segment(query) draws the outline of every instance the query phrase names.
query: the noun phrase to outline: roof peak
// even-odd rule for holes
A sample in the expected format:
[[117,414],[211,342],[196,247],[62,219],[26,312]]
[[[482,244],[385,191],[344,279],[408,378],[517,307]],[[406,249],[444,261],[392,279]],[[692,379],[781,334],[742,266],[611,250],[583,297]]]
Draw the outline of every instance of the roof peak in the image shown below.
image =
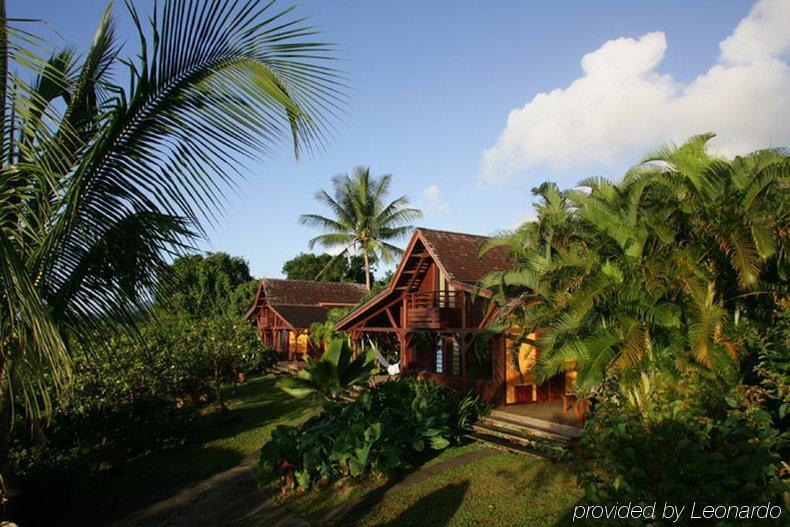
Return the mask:
[[262,281],[276,281],[285,282],[300,283],[315,284],[315,283],[322,284],[331,284],[330,286],[334,285],[349,286],[359,287],[366,288],[365,284],[353,282],[340,282],[326,281],[314,280],[292,279],[284,278],[264,277],[259,280]]
[[491,236],[464,232],[454,231],[422,227],[415,227],[415,230],[421,232],[432,232],[449,234],[481,238],[487,239]]

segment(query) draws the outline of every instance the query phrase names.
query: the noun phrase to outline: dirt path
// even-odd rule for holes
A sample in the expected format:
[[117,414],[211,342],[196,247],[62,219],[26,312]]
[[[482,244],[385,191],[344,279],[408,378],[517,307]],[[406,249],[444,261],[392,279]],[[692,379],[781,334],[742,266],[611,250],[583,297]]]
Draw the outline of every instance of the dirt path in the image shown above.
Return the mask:
[[120,527],[146,527],[150,526],[187,527],[206,525],[280,527],[310,527],[308,523],[298,518],[280,506],[258,487],[251,471],[252,464],[256,461],[256,457],[250,455],[240,465],[183,489],[174,496],[146,507],[111,524]]

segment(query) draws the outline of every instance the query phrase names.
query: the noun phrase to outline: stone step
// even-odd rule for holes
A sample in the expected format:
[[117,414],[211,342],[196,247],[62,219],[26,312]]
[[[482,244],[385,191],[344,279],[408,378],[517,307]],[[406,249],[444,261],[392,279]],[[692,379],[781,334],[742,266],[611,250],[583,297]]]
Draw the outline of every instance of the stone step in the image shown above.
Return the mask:
[[476,432],[490,435],[513,442],[520,445],[534,448],[540,446],[563,449],[568,448],[571,444],[566,440],[560,441],[550,438],[543,437],[526,433],[517,432],[486,423],[478,422],[471,428]]
[[473,432],[464,435],[465,438],[490,447],[509,452],[519,454],[545,459],[549,457],[533,448],[520,445],[511,442],[494,436]]
[[519,415],[495,409],[489,414],[489,417],[522,425],[524,426],[538,428],[563,435],[570,438],[578,438],[581,434],[581,428],[574,426],[555,422],[543,419]]
[[576,438],[561,432],[556,432],[542,427],[531,425],[527,425],[510,420],[496,417],[487,416],[481,419],[481,424],[501,429],[527,437],[534,437],[567,445],[574,441]]

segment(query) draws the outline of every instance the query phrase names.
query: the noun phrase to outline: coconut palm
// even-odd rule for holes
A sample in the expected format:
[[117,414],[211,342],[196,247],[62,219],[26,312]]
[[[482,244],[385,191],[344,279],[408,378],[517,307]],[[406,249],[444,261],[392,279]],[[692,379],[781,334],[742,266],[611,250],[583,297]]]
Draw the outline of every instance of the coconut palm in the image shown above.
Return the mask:
[[[339,102],[340,76],[325,65],[328,47],[313,40],[314,30],[286,9],[279,11],[270,3],[248,0],[238,2],[177,0],[160,3],[151,17],[141,18],[131,4],[127,4],[140,44],[134,59],[121,58],[110,5],[103,14],[89,50],[80,55],[71,47],[52,51],[54,45],[31,33],[25,22],[8,19],[4,1],[0,1],[0,340],[0,412],[7,427],[12,400],[42,416],[51,407],[50,395],[64,392],[70,379],[69,340],[118,322],[132,323],[136,314],[146,306],[168,258],[201,233],[200,218],[211,218],[226,186],[234,181],[244,159],[265,156],[285,137],[293,140],[295,152],[320,144],[326,117]],[[120,67],[128,71],[129,84],[124,88],[113,81],[113,70]]]
[[371,176],[369,167],[355,167],[353,175],[343,174],[333,177],[334,196],[330,196],[326,190],[320,190],[315,196],[318,201],[328,206],[334,215],[334,219],[316,214],[305,214],[300,217],[300,222],[305,225],[322,229],[326,232],[311,239],[309,243],[311,248],[318,244],[328,248],[341,248],[338,257],[350,254],[354,250],[361,252],[364,262],[367,290],[371,288],[371,259],[380,259],[389,263],[402,253],[401,249],[388,242],[405,237],[413,227],[408,223],[422,215],[420,210],[408,207],[409,202],[407,196],[401,196],[390,202],[385,202],[389,193],[392,175],[384,175],[378,178]]

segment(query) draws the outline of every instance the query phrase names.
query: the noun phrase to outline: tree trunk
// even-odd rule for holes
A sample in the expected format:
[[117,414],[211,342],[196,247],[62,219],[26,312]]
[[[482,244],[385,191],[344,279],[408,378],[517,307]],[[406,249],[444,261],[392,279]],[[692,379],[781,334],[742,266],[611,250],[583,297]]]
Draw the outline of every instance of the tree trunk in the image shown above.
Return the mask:
[[215,394],[216,400],[220,408],[220,412],[224,414],[229,412],[229,408],[225,404],[222,394],[222,382],[221,369],[218,364],[215,363],[214,374],[214,382]]
[[366,288],[369,293],[371,289],[370,268],[368,250],[366,246],[363,249],[363,253],[365,272],[366,284]]
[[10,390],[7,379],[7,373],[4,367],[0,373],[0,502],[4,502],[15,493],[9,481],[10,474],[8,463],[10,451],[10,438],[12,418],[13,411]]

